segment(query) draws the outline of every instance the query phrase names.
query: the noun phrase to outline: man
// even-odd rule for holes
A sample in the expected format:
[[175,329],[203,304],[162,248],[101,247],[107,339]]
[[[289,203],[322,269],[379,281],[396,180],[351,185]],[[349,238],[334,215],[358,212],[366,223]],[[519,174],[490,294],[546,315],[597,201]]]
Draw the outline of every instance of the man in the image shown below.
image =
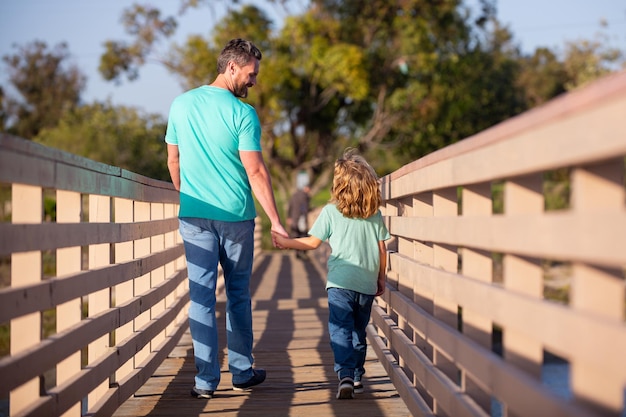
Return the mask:
[[264,381],[267,373],[262,369],[253,369],[252,347],[253,343],[251,300],[249,285],[253,262],[255,208],[252,192],[271,221],[271,231],[283,235],[287,235],[278,215],[269,173],[263,159],[260,142],[261,128],[255,109],[238,99],[247,97],[248,89],[256,84],[262,54],[254,44],[242,39],[233,39],[224,48],[218,57],[216,78],[213,83],[190,90],[175,98],[171,106],[165,140],[167,144],[168,168],[175,188],[180,191],[179,230],[184,243],[189,278],[190,296],[189,322],[193,343],[197,373],[191,395],[198,398],[211,399],[220,381],[220,368],[218,360],[218,336],[215,313],[217,269],[220,263],[224,272],[225,286],[227,298],[226,315],[228,362],[234,389],[246,390]]

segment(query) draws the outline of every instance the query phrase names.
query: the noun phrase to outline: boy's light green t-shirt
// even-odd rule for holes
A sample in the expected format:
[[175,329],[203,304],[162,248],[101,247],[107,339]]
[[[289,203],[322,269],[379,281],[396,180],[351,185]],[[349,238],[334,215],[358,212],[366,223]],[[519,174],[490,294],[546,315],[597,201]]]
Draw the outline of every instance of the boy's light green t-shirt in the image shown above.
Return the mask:
[[181,181],[179,217],[194,217],[225,221],[241,221],[255,218],[256,212],[250,185],[244,168],[239,156],[239,151],[261,151],[261,129],[259,120],[254,108],[238,99],[228,90],[210,86],[201,86],[178,96],[171,105],[165,141],[179,147]]
[[374,295],[377,291],[377,283],[380,264],[380,258],[378,242],[390,239],[390,235],[383,221],[380,211],[366,219],[353,219],[345,217],[339,212],[334,204],[328,204],[322,210],[308,233],[323,241],[328,240],[331,249],[331,253],[328,260],[328,274],[326,288],[336,287],[356,291],[363,294]]

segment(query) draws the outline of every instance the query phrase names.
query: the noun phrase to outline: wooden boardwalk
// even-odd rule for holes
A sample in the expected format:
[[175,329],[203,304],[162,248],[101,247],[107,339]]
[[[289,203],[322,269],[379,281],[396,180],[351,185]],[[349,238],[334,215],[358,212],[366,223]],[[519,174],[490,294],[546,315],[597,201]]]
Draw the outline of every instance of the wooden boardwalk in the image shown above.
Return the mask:
[[[329,343],[327,324],[328,313],[326,300],[324,255],[322,250],[310,252],[311,260],[302,262],[291,252],[271,252],[258,259],[252,281],[255,345],[254,350],[255,366],[266,369],[268,374],[265,382],[249,392],[233,391],[223,351],[221,357],[222,380],[214,398],[205,400],[191,398],[189,393],[195,372],[190,334],[186,333],[177,346],[149,381],[119,408],[114,417],[160,416],[202,416],[207,415],[228,416],[283,417],[304,416],[308,417],[356,415],[362,417],[405,417],[411,415],[370,348],[366,361],[365,393],[356,395],[354,400],[336,400],[335,396],[338,381],[333,369],[333,358]],[[220,345],[225,346],[223,296],[219,300],[218,312],[221,324]]]

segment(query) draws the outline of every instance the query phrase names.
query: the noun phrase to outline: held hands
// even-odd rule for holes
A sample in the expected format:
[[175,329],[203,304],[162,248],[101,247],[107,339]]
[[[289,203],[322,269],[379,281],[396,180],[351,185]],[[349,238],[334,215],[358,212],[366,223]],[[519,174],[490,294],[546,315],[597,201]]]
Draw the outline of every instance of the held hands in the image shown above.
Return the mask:
[[288,235],[285,230],[284,234],[278,232],[272,229],[271,232],[273,246],[280,249],[286,249],[286,243],[288,239]]

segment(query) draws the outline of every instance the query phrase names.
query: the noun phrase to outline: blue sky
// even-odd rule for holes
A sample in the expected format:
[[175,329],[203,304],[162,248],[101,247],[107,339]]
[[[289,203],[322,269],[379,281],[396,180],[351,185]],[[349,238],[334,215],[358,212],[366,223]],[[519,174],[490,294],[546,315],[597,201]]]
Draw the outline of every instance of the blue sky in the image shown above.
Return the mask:
[[[102,80],[97,69],[104,41],[110,39],[120,40],[125,37],[120,21],[121,12],[134,2],[129,0],[0,0],[0,57],[14,52],[13,43],[23,45],[37,39],[45,41],[50,47],[63,41],[67,42],[74,61],[88,78],[88,85],[83,97],[86,102],[110,100],[115,104],[134,106],[151,113],[158,113],[166,116],[172,99],[182,91],[178,81],[157,63],[150,63],[141,69],[139,80],[118,85]],[[626,53],[626,0],[498,0],[498,19],[512,30],[517,44],[526,52],[532,52],[536,46],[545,46],[562,51],[566,41],[574,41],[582,38],[591,39],[601,30],[609,36],[610,45],[619,48]],[[214,10],[202,9],[191,12],[181,18],[175,41],[181,43],[189,33],[208,35],[213,24],[222,13],[217,6]],[[138,3],[150,3],[168,14],[176,14],[179,0],[145,0]],[[268,14],[278,21],[286,15],[284,11],[267,8]],[[296,13],[306,0],[295,0],[297,4],[290,10]],[[0,72],[0,83],[6,85],[3,62]],[[601,28],[601,21],[608,23],[608,27]],[[474,4],[476,0],[470,0],[467,4]],[[260,82],[263,76],[261,67]]]

